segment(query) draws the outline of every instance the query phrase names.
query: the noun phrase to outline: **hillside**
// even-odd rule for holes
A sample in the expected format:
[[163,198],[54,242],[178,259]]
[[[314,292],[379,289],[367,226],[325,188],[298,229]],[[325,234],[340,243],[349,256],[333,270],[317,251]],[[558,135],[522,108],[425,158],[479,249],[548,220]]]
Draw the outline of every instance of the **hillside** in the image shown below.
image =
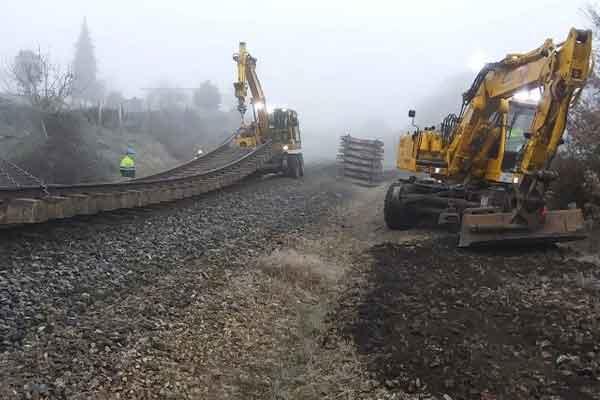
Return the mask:
[[125,114],[119,123],[118,114],[113,110],[105,110],[99,123],[97,109],[73,111],[60,115],[43,115],[27,106],[4,101],[0,105],[0,157],[16,164],[49,183],[69,183],[119,180],[118,162],[129,145],[135,150],[138,176],[149,175],[174,166],[193,158],[199,148],[206,150],[215,145],[231,134],[237,122],[236,115],[220,111],[202,112],[193,109],[153,111]]

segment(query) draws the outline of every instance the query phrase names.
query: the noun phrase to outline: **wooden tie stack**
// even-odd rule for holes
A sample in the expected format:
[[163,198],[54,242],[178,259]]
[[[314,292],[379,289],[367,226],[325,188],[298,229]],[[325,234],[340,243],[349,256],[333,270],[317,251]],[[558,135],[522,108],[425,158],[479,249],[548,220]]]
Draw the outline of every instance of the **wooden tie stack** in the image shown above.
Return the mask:
[[382,141],[378,140],[371,140],[355,138],[349,135],[341,136],[340,147],[338,158],[340,174],[359,184],[373,186],[379,185],[383,178],[383,167],[384,145]]

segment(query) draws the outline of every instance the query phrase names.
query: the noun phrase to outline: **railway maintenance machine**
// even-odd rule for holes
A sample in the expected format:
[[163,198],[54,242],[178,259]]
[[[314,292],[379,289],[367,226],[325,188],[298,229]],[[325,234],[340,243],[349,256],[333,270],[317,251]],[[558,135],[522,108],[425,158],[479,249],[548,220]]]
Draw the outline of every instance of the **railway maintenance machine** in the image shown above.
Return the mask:
[[[257,60],[248,53],[245,42],[239,42],[239,52],[232,57],[237,64],[237,80],[234,84],[235,95],[238,100],[238,109],[241,115],[241,125],[237,132],[236,141],[240,147],[255,147],[270,141],[273,156],[270,162],[263,168],[263,172],[282,172],[288,176],[298,178],[304,175],[304,162],[302,153],[300,132],[298,116],[295,110],[287,108],[277,108],[269,110],[263,89],[256,72],[256,66]],[[249,101],[252,111],[252,121],[247,124],[244,117],[247,110],[248,89],[250,89],[251,97]]]
[[[550,38],[540,47],[524,54],[508,54],[503,60],[488,64],[479,72],[470,88],[464,94],[460,114],[450,114],[439,127],[433,126],[417,130],[400,138],[396,166],[403,171],[417,174],[392,184],[387,193],[384,208],[385,223],[392,229],[406,229],[416,225],[421,217],[434,216],[440,224],[456,225],[460,230],[459,246],[530,241],[568,241],[585,237],[582,211],[578,209],[548,210],[546,203],[548,186],[558,175],[549,168],[558,148],[562,144],[568,113],[577,100],[591,71],[592,35],[589,30],[571,29],[565,41],[556,45]],[[540,99],[533,104],[517,102],[515,94],[523,91],[537,91]],[[408,116],[414,118],[415,114],[412,110]]]

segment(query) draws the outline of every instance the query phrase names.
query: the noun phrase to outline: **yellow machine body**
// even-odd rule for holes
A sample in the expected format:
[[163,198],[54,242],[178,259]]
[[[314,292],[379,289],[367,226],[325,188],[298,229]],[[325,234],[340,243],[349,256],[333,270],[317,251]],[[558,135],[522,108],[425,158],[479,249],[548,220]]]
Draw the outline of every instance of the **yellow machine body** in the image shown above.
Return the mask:
[[397,148],[397,158],[396,163],[398,168],[405,171],[418,172],[433,174],[445,173],[440,168],[435,166],[436,162],[444,159],[444,150],[443,141],[439,133],[432,128],[419,132],[402,136],[399,141]]

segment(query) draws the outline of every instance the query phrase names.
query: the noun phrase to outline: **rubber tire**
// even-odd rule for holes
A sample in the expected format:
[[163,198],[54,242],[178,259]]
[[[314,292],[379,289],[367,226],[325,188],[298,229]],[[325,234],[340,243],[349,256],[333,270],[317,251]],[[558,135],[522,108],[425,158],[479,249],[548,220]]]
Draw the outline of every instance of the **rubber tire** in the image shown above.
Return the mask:
[[299,157],[300,173],[300,177],[304,177],[304,164],[303,155],[301,154],[297,157]]
[[384,205],[384,219],[388,228],[394,230],[404,230],[413,228],[417,221],[417,215],[414,209],[398,204],[398,202],[393,199],[394,190],[396,187],[400,187],[399,198],[403,194],[413,192],[411,184],[394,183],[389,188],[386,194]]
[[288,155],[287,158],[287,175],[292,178],[297,179],[300,177],[300,165],[299,158],[295,155]]

